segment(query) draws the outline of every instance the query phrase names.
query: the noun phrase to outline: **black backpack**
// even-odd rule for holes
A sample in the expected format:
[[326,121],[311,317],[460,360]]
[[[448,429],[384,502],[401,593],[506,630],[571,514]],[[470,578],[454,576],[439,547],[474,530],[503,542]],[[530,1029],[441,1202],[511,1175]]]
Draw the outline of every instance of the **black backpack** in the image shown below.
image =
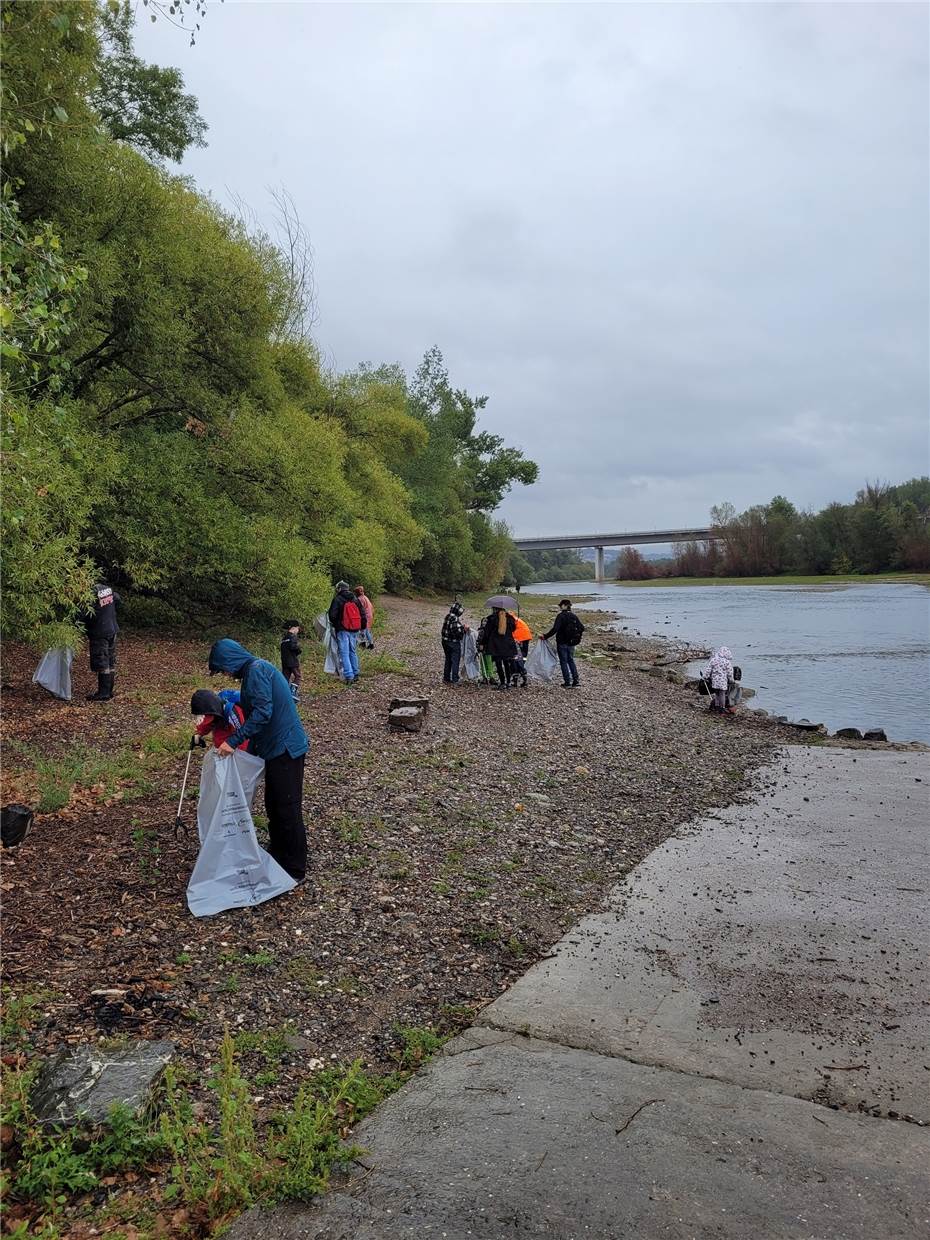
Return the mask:
[[565,644],[575,646],[579,644],[585,631],[585,627],[577,616],[572,612],[568,612],[565,620],[560,638]]

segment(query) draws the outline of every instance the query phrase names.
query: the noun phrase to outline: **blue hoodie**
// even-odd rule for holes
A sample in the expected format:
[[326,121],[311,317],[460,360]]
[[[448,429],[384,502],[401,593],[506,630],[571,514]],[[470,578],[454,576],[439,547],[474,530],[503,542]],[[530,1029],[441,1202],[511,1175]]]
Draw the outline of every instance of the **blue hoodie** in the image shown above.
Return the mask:
[[221,672],[241,680],[240,705],[246,717],[241,727],[228,738],[227,743],[234,749],[249,739],[251,752],[268,761],[286,752],[292,757],[298,757],[308,752],[308,741],[287,682],[279,671],[270,663],[253,655],[235,640],[224,638],[214,643],[209,656],[210,672]]

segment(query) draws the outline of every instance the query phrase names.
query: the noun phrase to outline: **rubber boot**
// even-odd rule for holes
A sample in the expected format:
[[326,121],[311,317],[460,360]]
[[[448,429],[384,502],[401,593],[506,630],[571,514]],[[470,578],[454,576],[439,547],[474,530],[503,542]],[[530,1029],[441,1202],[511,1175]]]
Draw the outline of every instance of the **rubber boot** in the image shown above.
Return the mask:
[[115,677],[115,673],[111,672],[104,674],[105,683],[104,688],[104,697],[100,700],[109,701],[114,697],[115,692],[114,687]]
[[87,696],[86,700],[91,701],[99,701],[108,700],[108,695],[106,683],[108,675],[107,673],[98,673],[98,687],[96,692]]

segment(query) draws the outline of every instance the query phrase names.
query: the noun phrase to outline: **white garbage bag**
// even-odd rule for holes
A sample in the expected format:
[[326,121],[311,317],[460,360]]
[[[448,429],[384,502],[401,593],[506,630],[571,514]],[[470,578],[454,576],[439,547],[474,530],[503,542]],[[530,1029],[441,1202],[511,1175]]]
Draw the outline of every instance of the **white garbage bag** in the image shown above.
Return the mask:
[[479,678],[480,674],[475,635],[470,629],[465,635],[462,647],[462,668],[466,677],[470,680],[475,680]]
[[557,655],[553,650],[548,641],[542,638],[537,638],[534,642],[525,662],[527,676],[529,680],[544,683],[551,683],[560,674],[560,667]]
[[211,749],[203,761],[198,808],[198,830],[201,840],[201,848],[187,887],[187,901],[190,912],[197,917],[213,915],[227,909],[258,904],[291,890],[297,883],[258,843],[250,808],[256,785],[264,769],[264,760],[239,750],[224,759]]
[[71,670],[74,654],[70,648],[62,646],[49,649],[43,656],[32,678],[32,683],[38,684],[60,700],[72,701]]
[[326,621],[326,627],[322,641],[322,647],[326,652],[326,656],[321,668],[331,676],[342,676],[342,661],[339,655],[339,644],[336,640],[336,635],[327,616]]

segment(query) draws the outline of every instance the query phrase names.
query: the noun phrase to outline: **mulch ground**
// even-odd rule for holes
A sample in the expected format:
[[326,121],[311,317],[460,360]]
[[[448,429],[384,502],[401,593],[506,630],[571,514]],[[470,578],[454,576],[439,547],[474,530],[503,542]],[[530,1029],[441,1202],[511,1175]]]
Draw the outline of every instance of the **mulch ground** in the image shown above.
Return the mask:
[[[75,702],[64,705],[30,684],[35,653],[8,644],[3,653],[4,801],[35,803],[40,784],[62,770],[92,770],[96,783],[75,786],[65,806],[37,816],[24,844],[3,854],[4,980],[10,993],[45,995],[33,1041],[37,1053],[117,1035],[173,1039],[183,1062],[202,1080],[226,1029],[258,1035],[243,1061],[263,1109],[292,1097],[300,1080],[323,1065],[360,1058],[375,1071],[393,1067],[398,1025],[455,1029],[512,983],[627,872],[687,819],[745,795],[750,773],[770,754],[775,734],[749,717],[717,718],[692,710],[688,692],[632,669],[660,647],[622,635],[627,653],[583,661],[578,691],[538,686],[501,693],[465,683],[452,691],[441,684],[440,605],[389,598],[377,650],[406,664],[408,674],[366,672],[375,664],[362,655],[362,684],[305,697],[301,710],[312,742],[304,790],[311,862],[307,885],[258,907],[197,921],[188,914],[184,891],[197,854],[194,800],[187,801],[188,830],[176,839],[174,821],[190,728],[189,693],[204,683],[207,642],[141,634],[122,634],[117,698],[105,705],[83,701],[94,686],[83,655],[75,661]],[[386,721],[389,699],[424,692],[433,700],[420,734],[389,734]],[[261,1050],[262,1037],[286,1029],[290,1049],[272,1072]],[[588,656],[618,637],[591,626],[582,648]],[[305,642],[304,665],[322,662],[318,645]]]

